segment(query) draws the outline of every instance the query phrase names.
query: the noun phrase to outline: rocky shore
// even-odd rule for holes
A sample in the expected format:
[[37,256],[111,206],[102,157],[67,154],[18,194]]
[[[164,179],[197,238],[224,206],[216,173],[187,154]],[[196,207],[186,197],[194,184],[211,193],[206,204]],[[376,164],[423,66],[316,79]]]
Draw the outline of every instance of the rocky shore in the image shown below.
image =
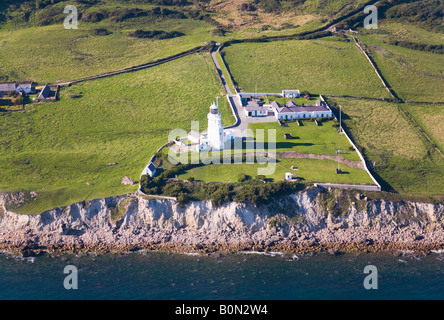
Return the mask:
[[47,211],[37,215],[23,215],[8,210],[12,203],[23,201],[24,194],[0,193],[0,250],[30,256],[54,252],[93,253],[125,252],[143,249],[185,253],[204,253],[250,251],[279,252],[300,254],[326,251],[336,255],[342,252],[369,252],[409,250],[426,254],[434,250],[444,250],[444,204],[436,204],[409,202],[394,202],[377,199],[371,200],[356,192],[313,188],[272,201],[269,205],[255,206],[251,204],[229,203],[216,208],[210,201],[192,202],[182,207],[173,200],[150,199],[138,193],[89,201]]

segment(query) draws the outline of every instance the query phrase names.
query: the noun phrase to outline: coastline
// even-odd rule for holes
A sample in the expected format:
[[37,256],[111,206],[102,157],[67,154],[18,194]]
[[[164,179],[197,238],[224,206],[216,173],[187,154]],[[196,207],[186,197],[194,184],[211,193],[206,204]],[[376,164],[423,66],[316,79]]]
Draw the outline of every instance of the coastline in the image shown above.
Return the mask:
[[[312,254],[327,252],[334,255],[345,253],[391,252],[395,253],[412,252],[426,255],[434,251],[444,250],[444,204],[433,204],[360,199],[359,194],[337,190],[325,192],[322,188],[313,188],[272,201],[268,204],[257,207],[251,204],[229,203],[215,208],[210,201],[192,202],[182,208],[173,200],[156,200],[133,194],[90,201],[48,211],[38,215],[21,215],[5,209],[12,196],[0,196],[0,206],[3,210],[0,221],[0,250],[25,256],[37,256],[47,253],[93,253],[97,254],[134,252],[140,250],[151,250],[175,253],[195,253],[209,255],[223,253],[250,252],[280,252],[286,254]],[[343,207],[337,208],[328,204],[341,202]],[[21,194],[15,194],[15,202]]]

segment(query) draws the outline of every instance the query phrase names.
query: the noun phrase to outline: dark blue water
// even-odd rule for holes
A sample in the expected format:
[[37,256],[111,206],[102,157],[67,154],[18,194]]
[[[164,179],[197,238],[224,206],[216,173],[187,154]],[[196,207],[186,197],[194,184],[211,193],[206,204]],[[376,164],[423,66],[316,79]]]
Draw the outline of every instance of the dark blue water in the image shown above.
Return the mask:
[[[304,257],[294,260],[290,257],[243,254],[225,255],[221,257],[191,256],[151,252],[139,253],[124,255],[111,254],[100,256],[71,256],[51,257],[45,256],[33,259],[26,259],[0,254],[0,299],[177,299],[181,300],[206,299],[216,300],[221,299],[275,300],[300,299],[444,299],[444,256],[433,254],[420,259],[412,257],[396,257],[392,255],[371,254],[334,256],[326,254]],[[366,290],[362,284],[366,276],[363,272],[366,265],[375,265],[378,270],[378,290]],[[78,271],[78,290],[66,290],[62,284],[66,276],[63,272],[66,265],[74,265]]]

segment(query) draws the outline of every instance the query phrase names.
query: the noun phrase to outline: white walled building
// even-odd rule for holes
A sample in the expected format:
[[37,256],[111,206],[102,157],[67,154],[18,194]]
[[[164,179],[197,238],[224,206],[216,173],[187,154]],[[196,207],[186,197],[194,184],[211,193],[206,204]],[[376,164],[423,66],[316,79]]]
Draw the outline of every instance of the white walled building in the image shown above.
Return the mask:
[[297,106],[291,101],[284,106],[281,105],[275,101],[272,104],[275,114],[276,119],[281,120],[299,119],[322,118],[328,118],[333,117],[333,113],[327,104],[321,100],[318,100],[315,106]]
[[300,96],[300,91],[298,90],[282,90],[282,96],[286,98],[299,98]]
[[200,134],[200,142],[197,146],[197,151],[219,151],[224,150],[225,144],[230,141],[234,138],[234,130],[226,130],[222,124],[218,106],[214,103],[210,106],[210,111],[207,116],[208,120],[208,127],[207,132]]
[[224,127],[222,126],[221,117],[218,106],[214,103],[210,106],[210,111],[207,116],[208,120],[208,128],[207,132],[208,146],[212,149],[216,151],[224,149]]

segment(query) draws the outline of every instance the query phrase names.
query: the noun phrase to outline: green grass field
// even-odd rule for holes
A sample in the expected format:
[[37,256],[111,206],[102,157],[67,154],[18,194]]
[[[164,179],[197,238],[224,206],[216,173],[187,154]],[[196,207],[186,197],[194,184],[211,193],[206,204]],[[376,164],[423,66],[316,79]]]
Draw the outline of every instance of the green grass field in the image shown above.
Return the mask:
[[[47,209],[70,204],[82,200],[133,192],[136,188],[121,185],[122,176],[128,176],[137,181],[142,170],[150,158],[160,146],[167,142],[170,130],[178,128],[190,131],[191,120],[201,120],[205,129],[208,110],[215,97],[224,93],[220,81],[217,77],[209,54],[196,54],[155,68],[74,85],[61,91],[60,102],[28,105],[26,112],[0,113],[0,191],[35,190],[39,195],[38,199],[17,211],[28,213],[39,213]],[[235,121],[227,104],[220,105],[224,125],[229,125]],[[108,166],[111,162],[118,165]]]
[[[363,170],[357,169],[341,164],[341,168],[344,174],[336,174],[337,162],[330,160],[296,159],[278,159],[276,165],[274,173],[266,175],[266,179],[273,179],[273,181],[282,181],[285,177],[285,173],[290,172],[296,177],[307,183],[320,183],[324,182],[333,183],[356,184],[373,184],[373,182],[367,173]],[[192,177],[197,180],[208,182],[236,182],[239,174],[243,173],[253,178],[260,174],[259,169],[274,168],[270,163],[269,167],[263,164],[221,164],[209,165],[192,169],[177,178],[186,180]],[[292,166],[297,167],[297,172],[291,169]]]
[[415,120],[428,135],[444,154],[444,105],[423,105],[410,104],[402,107],[406,110],[412,115]]
[[[236,182],[239,174],[243,173],[253,177],[260,174],[259,169],[271,168],[272,173],[267,173],[266,178],[280,181],[284,179],[286,172],[291,172],[303,181],[309,183],[319,182],[330,183],[359,184],[374,184],[366,171],[358,169],[342,164],[339,165],[345,174],[337,175],[336,170],[339,164],[334,160],[324,160],[289,158],[284,159],[278,158],[275,168],[272,164],[250,164],[246,163],[238,164],[215,164],[194,168],[179,176],[179,179],[188,179],[192,177],[198,180],[208,182]],[[257,135],[259,130],[264,130],[264,140],[259,139],[256,135],[256,142],[268,141],[268,130],[276,130],[276,152],[283,152],[294,151],[309,154],[336,156],[336,149],[341,149],[343,158],[353,161],[360,161],[358,154],[349,150],[350,144],[345,136],[338,134],[337,129],[332,127],[332,121],[325,121],[322,126],[318,126],[313,122],[304,122],[304,126],[298,127],[296,123],[288,123],[288,127],[281,127],[276,123],[263,123],[249,124],[249,128]],[[291,133],[295,139],[287,140],[284,137],[284,133]],[[264,149],[268,152],[272,152],[266,143]],[[291,166],[298,167],[297,171],[292,171]],[[243,152],[254,152],[254,150],[248,150],[244,149]]]
[[[367,173],[363,170],[357,169],[341,164],[341,168],[345,174],[336,175],[337,162],[329,160],[297,159],[278,159],[276,165],[274,173],[265,176],[269,179],[276,181],[284,181],[285,173],[289,172],[293,173],[294,177],[298,177],[301,181],[309,183],[327,183],[360,184],[373,184],[373,182]],[[236,182],[239,174],[243,173],[254,178],[260,173],[258,169],[263,168],[267,168],[267,165],[261,164],[225,164],[209,165],[192,169],[177,178],[186,180],[192,177],[199,181],[212,182]],[[292,166],[297,167],[297,172],[291,169]]]
[[[373,168],[385,188],[391,188],[401,194],[415,196],[431,196],[441,199],[443,195],[444,158],[424,136],[421,132],[421,127],[407,118],[403,111],[411,111],[411,107],[417,111],[423,108],[432,112],[429,105],[416,105],[412,107],[401,104],[350,99],[336,99],[328,99],[341,105],[344,113],[344,125],[350,132],[356,144],[361,147],[365,157],[373,164]],[[426,128],[437,136],[442,131],[441,126],[435,129],[431,122],[427,122]],[[442,115],[441,110],[437,107],[436,112]],[[439,116],[435,116],[435,121],[440,121]],[[412,112],[414,118],[418,117],[416,113]]]
[[[288,127],[282,127],[277,123],[259,123],[249,124],[249,129],[256,133],[258,129],[263,129],[265,134],[265,141],[268,141],[268,130],[276,130],[276,152],[285,152],[294,151],[307,154],[328,155],[333,156],[337,156],[336,149],[341,150],[342,155],[345,159],[353,161],[360,161],[358,154],[354,151],[350,151],[351,145],[345,136],[338,133],[337,128],[332,127],[333,121],[324,121],[321,126],[317,126],[315,122],[308,121],[304,121],[303,126],[299,127],[296,122],[287,122]],[[291,134],[293,139],[288,140],[283,136],[287,133]]]
[[216,59],[222,72],[225,79],[230,90],[233,95],[234,93],[235,95],[236,91],[235,87],[232,81],[229,73],[227,69],[224,61],[221,56],[220,51],[219,51],[217,52],[216,53]]
[[[179,30],[186,35],[172,39],[158,40],[140,39],[128,37],[128,32],[144,26],[142,22],[138,22],[142,25],[122,24],[117,25],[101,22],[96,24],[88,23],[79,23],[79,29],[65,30],[62,25],[54,25],[42,27],[36,27],[0,32],[0,74],[16,80],[32,80],[39,83],[53,83],[79,79],[142,64],[185,51],[205,44],[210,26],[205,22],[186,19],[175,19],[151,22],[144,29],[162,30],[167,31]],[[91,34],[91,30],[97,28],[106,28],[113,33],[106,36],[96,36]]]
[[428,44],[442,44],[444,40],[442,34],[430,32],[414,26],[407,26],[396,24],[382,24],[381,29],[375,32],[363,31],[363,35],[358,35],[358,39],[363,42],[370,51],[370,53],[385,79],[401,99],[408,101],[433,102],[440,101],[444,101],[442,90],[444,87],[444,55],[419,51],[392,45],[385,43],[389,40],[404,40],[412,42]]
[[225,48],[226,55],[225,60],[229,67],[234,79],[242,90],[249,92],[267,92],[279,92],[283,89],[295,88],[315,94],[351,95],[373,97],[388,97],[388,94],[363,54],[359,50],[353,42],[338,41],[336,37],[331,37],[316,40],[286,41],[267,43],[249,43],[235,44]]
[[[314,29],[322,25],[320,16],[315,15],[298,28],[278,30],[263,30],[255,28],[231,28],[224,36],[212,33],[217,28],[213,22],[195,18],[180,19],[168,17],[154,18],[147,16],[127,19],[121,22],[114,22],[110,17],[98,22],[86,22],[79,20],[78,29],[64,30],[63,21],[67,15],[62,12],[66,5],[77,5],[80,14],[84,15],[95,12],[120,10],[134,8],[149,10],[158,5],[137,1],[107,0],[96,3],[92,6],[83,1],[64,1],[35,12],[35,3],[31,4],[32,11],[27,19],[23,19],[24,11],[9,14],[17,19],[0,23],[0,77],[15,81],[31,80],[40,83],[52,83],[83,78],[142,64],[179,53],[204,44],[209,41],[219,42],[234,38],[257,37],[265,35],[291,34]],[[148,30],[181,31],[185,36],[162,40],[140,39],[129,37],[128,33],[138,29]],[[186,13],[201,7],[192,5],[183,7],[159,6],[167,9]],[[54,15],[57,23],[39,27],[39,21],[49,14]],[[111,34],[104,36],[94,35],[92,31],[99,28],[108,30]],[[210,10],[212,16],[217,19],[223,12]]]

